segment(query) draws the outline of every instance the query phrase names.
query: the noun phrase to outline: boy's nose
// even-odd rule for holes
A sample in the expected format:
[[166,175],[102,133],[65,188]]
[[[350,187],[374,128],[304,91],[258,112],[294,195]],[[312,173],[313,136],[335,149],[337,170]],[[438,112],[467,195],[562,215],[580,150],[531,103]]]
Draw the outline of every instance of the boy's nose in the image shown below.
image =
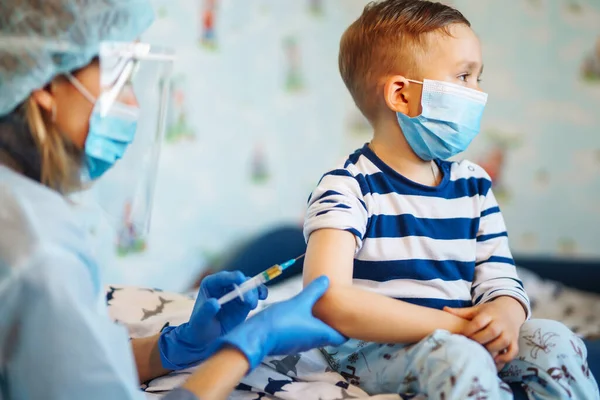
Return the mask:
[[472,89],[476,90],[480,92],[484,92],[482,88],[480,87],[478,83],[472,88]]

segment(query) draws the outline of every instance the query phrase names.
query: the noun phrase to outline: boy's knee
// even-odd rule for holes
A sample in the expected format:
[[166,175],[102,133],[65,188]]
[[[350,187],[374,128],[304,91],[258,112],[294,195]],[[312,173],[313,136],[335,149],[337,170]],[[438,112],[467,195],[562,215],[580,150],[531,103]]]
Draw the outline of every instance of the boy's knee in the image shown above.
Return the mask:
[[[521,330],[519,345],[519,354],[515,363],[525,369],[539,372],[543,371],[554,384],[560,386],[558,390],[564,390],[565,396],[569,393],[569,398],[599,399],[597,385],[587,363],[587,351],[584,342],[562,323],[550,320],[532,320],[525,323]],[[576,396],[571,396],[572,392]]]
[[580,358],[585,359],[587,356],[587,352],[583,343],[570,329],[563,324],[557,321],[540,319],[534,319],[526,322],[521,328],[519,342],[519,355],[525,359],[535,360],[535,364],[544,364],[544,359],[550,358],[554,359],[556,354],[569,354],[575,352]]
[[562,323],[554,320],[538,319],[533,319],[525,322],[521,328],[519,344],[521,346],[538,348],[546,353],[553,348],[559,347],[564,344],[567,344],[574,340],[579,341],[576,335],[566,326]]
[[417,368],[420,389],[431,397],[461,399],[468,398],[467,394],[477,389],[489,392],[493,399],[500,398],[497,392],[499,381],[495,365],[491,356],[485,348],[478,343],[461,335],[452,334],[448,332],[438,331],[428,338],[426,345],[421,348],[428,353],[421,353],[425,358],[425,369]]
[[479,357],[491,358],[489,352],[480,344],[475,341],[468,338],[462,335],[453,334],[449,336],[446,342],[446,347],[449,353],[453,356],[462,355],[460,356],[467,359],[474,358],[481,358]]
[[521,338],[525,337],[523,336],[537,335],[536,331],[543,335],[546,334],[550,336],[557,337],[570,338],[575,335],[571,330],[562,323],[557,321],[544,319],[531,319],[533,320],[526,321],[521,328]]
[[472,367],[485,370],[489,369],[495,373],[496,369],[491,356],[487,350],[480,344],[464,336],[456,334],[450,334],[444,338],[443,342],[440,343],[436,351],[436,358],[441,358],[449,364],[453,369],[456,368],[461,370]]

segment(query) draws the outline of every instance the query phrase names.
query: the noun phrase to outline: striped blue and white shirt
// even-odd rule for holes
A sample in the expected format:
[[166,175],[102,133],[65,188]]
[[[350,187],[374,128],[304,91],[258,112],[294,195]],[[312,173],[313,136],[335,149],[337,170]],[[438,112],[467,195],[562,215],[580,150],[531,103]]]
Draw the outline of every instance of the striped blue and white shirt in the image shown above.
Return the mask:
[[325,174],[310,197],[304,229],[306,240],[315,230],[327,228],[349,231],[356,236],[356,249],[352,282],[361,288],[415,304],[440,309],[445,306],[466,307],[487,302],[499,296],[509,296],[519,300],[530,315],[529,299],[517,274],[509,246],[505,223],[491,188],[492,184],[490,177],[482,168],[468,161],[456,162],[436,161],[444,177],[438,187],[430,187],[416,183],[399,174],[380,160],[367,145],[350,156],[343,165]]

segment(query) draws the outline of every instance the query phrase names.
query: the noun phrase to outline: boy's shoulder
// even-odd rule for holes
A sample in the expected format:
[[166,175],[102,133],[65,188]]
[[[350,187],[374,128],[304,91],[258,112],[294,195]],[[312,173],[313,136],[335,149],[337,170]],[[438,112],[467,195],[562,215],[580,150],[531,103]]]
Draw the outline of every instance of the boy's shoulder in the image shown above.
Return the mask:
[[487,180],[491,182],[492,180],[490,176],[483,167],[479,166],[479,165],[468,160],[462,160],[458,161],[441,161],[442,167],[443,168],[450,171],[452,180],[465,179],[473,178]]
[[364,154],[364,147],[356,150],[347,156],[343,157],[342,159],[338,159],[333,168],[328,169],[327,174],[337,171],[346,171],[347,174],[356,177],[359,175],[366,175],[378,172],[376,168],[368,159]]

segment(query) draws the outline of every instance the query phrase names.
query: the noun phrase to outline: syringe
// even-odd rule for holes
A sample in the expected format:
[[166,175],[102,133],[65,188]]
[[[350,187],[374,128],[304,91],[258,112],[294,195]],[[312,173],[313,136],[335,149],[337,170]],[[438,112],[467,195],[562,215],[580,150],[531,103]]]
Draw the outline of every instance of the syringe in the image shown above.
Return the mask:
[[260,286],[261,285],[274,279],[282,274],[284,270],[293,265],[294,263],[305,256],[303,255],[280,264],[276,264],[264,271],[249,279],[239,286],[235,285],[233,290],[225,295],[218,299],[218,304],[222,306],[228,302],[238,297],[244,301],[244,294],[249,291]]

